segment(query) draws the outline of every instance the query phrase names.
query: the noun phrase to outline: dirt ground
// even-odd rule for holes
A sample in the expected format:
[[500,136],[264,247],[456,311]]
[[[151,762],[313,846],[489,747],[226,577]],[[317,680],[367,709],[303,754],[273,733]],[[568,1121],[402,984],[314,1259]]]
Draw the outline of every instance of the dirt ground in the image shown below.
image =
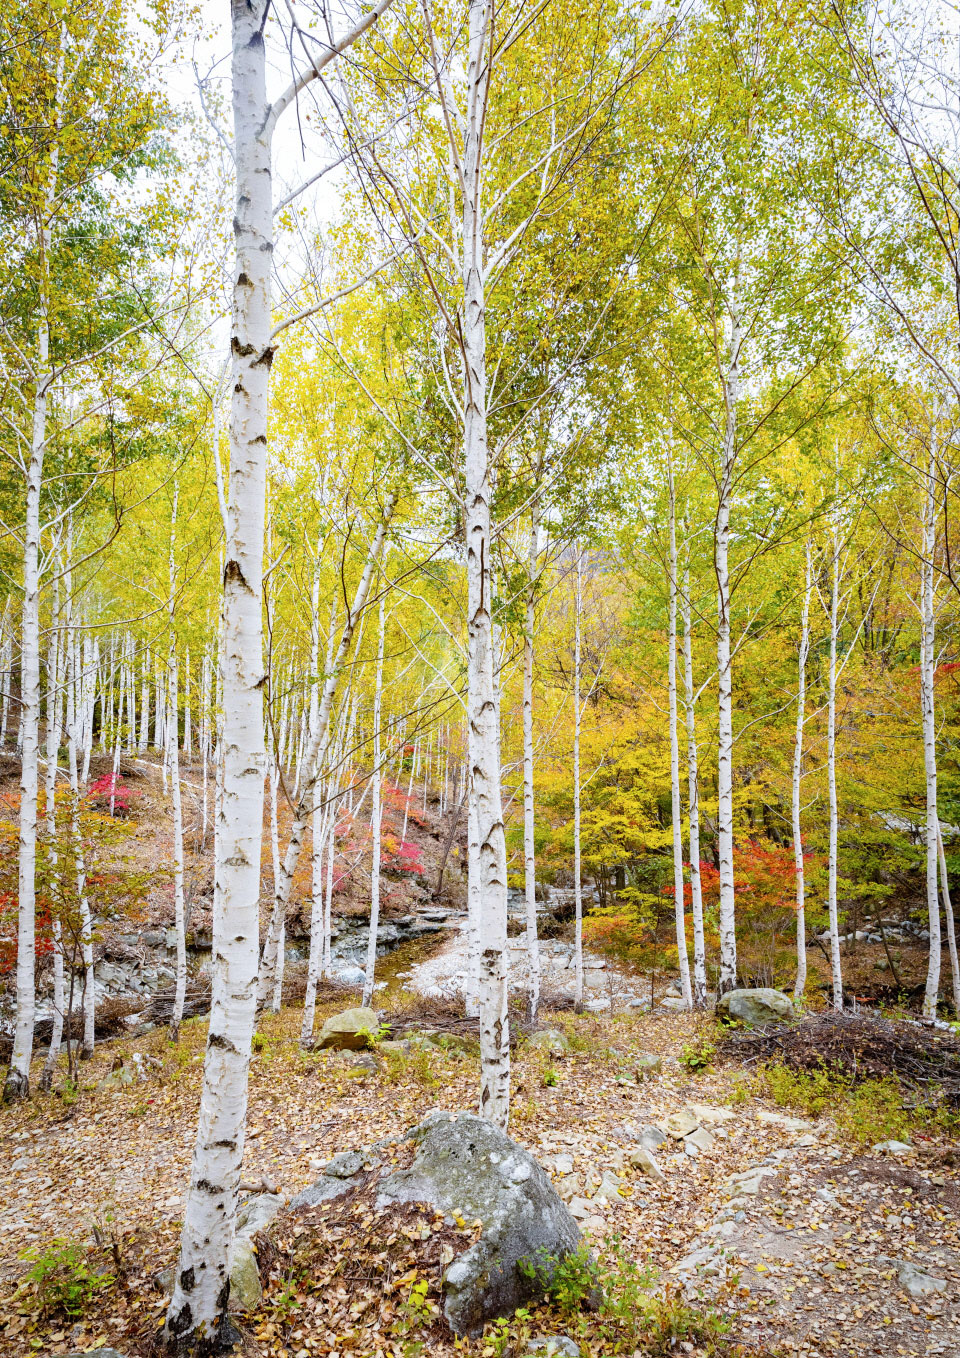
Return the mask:
[[[573,1049],[555,1060],[522,1045],[513,1061],[513,1135],[562,1180],[569,1156],[588,1196],[603,1170],[614,1170],[620,1182],[619,1201],[590,1204],[587,1231],[600,1258],[617,1250],[646,1270],[652,1292],[665,1289],[713,1318],[727,1317],[728,1337],[752,1352],[791,1355],[960,1355],[960,1179],[956,1146],[918,1140],[910,1152],[860,1151],[840,1143],[829,1116],[809,1124],[748,1093],[735,1067],[690,1076],[676,1060],[696,1021],[676,1013],[613,1017],[558,1015]],[[138,1040],[105,1044],[83,1072],[83,1088],[71,1106],[52,1094],[0,1112],[0,1354],[62,1354],[110,1343],[126,1354],[144,1353],[163,1316],[164,1299],[153,1280],[174,1258],[197,1109],[204,1020],[189,1021],[176,1048],[159,1029]],[[402,1131],[432,1108],[473,1109],[478,1086],[475,1060],[431,1052],[428,1059],[382,1062],[372,1071],[351,1056],[298,1051],[299,1013],[293,1006],[265,1022],[263,1044],[253,1060],[244,1176],[247,1187],[274,1186],[288,1198],[313,1180],[328,1156]],[[367,1310],[343,1287],[301,1291],[303,1304],[278,1306],[283,1271],[269,1281],[263,1311],[243,1319],[247,1353],[301,1358],[413,1353],[408,1326],[387,1303]],[[49,1252],[55,1239],[89,1247],[91,1267],[112,1276],[78,1317],[41,1313],[25,1252]],[[694,1103],[713,1143],[696,1155],[672,1137],[656,1148],[662,1183],[628,1166],[639,1129]],[[643,1324],[620,1350],[591,1341],[590,1326],[544,1307],[516,1331],[577,1334],[582,1353],[645,1352]],[[144,1077],[118,1089],[99,1086],[122,1056],[130,1069],[137,1051]],[[927,1293],[914,1295],[901,1282],[905,1262],[933,1280]],[[660,1055],[661,1072],[638,1084],[635,1073],[639,1053]],[[663,1352],[712,1353],[709,1342],[682,1337]],[[433,1331],[423,1352],[454,1352],[452,1339]],[[482,1341],[459,1350],[497,1353]]]

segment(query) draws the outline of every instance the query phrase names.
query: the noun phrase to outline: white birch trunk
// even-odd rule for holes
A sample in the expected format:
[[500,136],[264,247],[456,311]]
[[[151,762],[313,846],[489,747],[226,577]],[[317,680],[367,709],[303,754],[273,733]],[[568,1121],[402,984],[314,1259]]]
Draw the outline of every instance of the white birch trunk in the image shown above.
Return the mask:
[[263,31],[267,16],[267,0],[252,0],[232,7],[232,68],[236,186],[234,237],[236,258],[233,291],[229,501],[223,589],[223,641],[221,661],[223,692],[223,768],[216,855],[212,999],[199,1116],[173,1293],[167,1313],[165,1335],[169,1345],[184,1352],[217,1343],[229,1300],[231,1254],[244,1142],[250,1052],[256,1012],[265,751],[263,729],[262,593],[271,327],[270,276],[273,243],[271,165]]
[[960,962],[958,958],[955,924],[952,903],[950,895],[947,868],[942,837],[942,831],[938,826],[938,850],[949,957],[950,956],[953,999],[955,1017],[960,1015]]
[[150,691],[149,668],[149,656],[143,655],[141,662],[141,698],[140,727],[138,745],[138,751],[141,755],[147,752],[149,743]]
[[797,1000],[802,998],[805,988],[807,972],[806,948],[804,855],[801,828],[801,789],[803,762],[803,742],[805,718],[806,668],[809,651],[809,612],[813,581],[810,543],[808,539],[805,548],[805,585],[802,611],[800,647],[798,657],[798,683],[797,712],[792,773],[792,826],[796,887],[796,927],[797,971],[793,997]]
[[729,561],[730,517],[736,454],[737,415],[740,382],[739,365],[742,336],[738,313],[731,308],[730,335],[727,370],[724,380],[725,423],[716,525],[715,550],[718,608],[717,649],[718,681],[718,827],[720,968],[718,988],[721,995],[736,987],[737,971],[733,845],[733,731]]
[[537,1023],[541,982],[541,971],[537,919],[534,780],[533,709],[534,643],[539,525],[537,506],[534,502],[531,514],[524,638],[523,705],[523,786],[524,808],[524,876],[527,959],[529,975],[527,1009],[528,1022]]
[[309,1045],[312,1039],[315,1018],[316,994],[324,954],[324,902],[323,893],[324,871],[324,844],[327,834],[329,811],[318,821],[315,816],[312,829],[313,839],[311,854],[312,878],[310,932],[307,979],[301,1028],[300,1044],[305,1047]]
[[468,665],[469,795],[473,806],[477,851],[470,866],[479,873],[478,891],[479,923],[478,992],[480,1015],[481,1073],[480,1114],[505,1129],[509,1121],[510,1069],[507,971],[507,891],[506,852],[500,777],[498,716],[491,589],[492,578],[491,483],[487,422],[486,335],[482,193],[484,178],[484,132],[489,94],[490,60],[487,47],[493,16],[492,0],[468,0],[468,58],[462,164],[463,180],[462,255],[464,297],[462,326],[463,374],[465,519],[468,595]]
[[[59,606],[59,590],[55,584],[47,658],[46,743],[46,767],[45,786],[46,832],[49,846],[48,853],[52,892],[55,897],[58,878],[58,855],[56,837],[56,782],[61,729],[61,714],[63,704]],[[64,963],[62,925],[55,912],[52,922],[53,949],[52,962],[53,966],[52,1021],[51,1039],[40,1081],[41,1088],[50,1089],[61,1048],[64,1016]]]
[[671,795],[675,908],[675,923],[682,997],[687,1007],[693,1009],[693,999],[685,929],[685,889],[683,867],[683,845],[681,811],[677,686],[677,638],[678,576],[676,530],[676,502],[673,472],[668,468],[669,519],[668,572],[669,601],[668,606],[668,693],[670,741]]
[[93,1057],[95,1044],[95,982],[93,956],[93,926],[86,890],[86,880],[80,821],[80,786],[78,772],[76,732],[82,709],[82,669],[79,644],[71,636],[69,609],[70,578],[68,573],[66,583],[68,617],[66,633],[66,642],[71,658],[71,670],[67,691],[67,725],[68,765],[71,793],[71,836],[79,911],[80,941],[84,974],[83,997],[83,1034],[81,1046],[81,1059]]
[[936,546],[936,445],[931,431],[931,444],[923,491],[922,512],[921,594],[921,640],[920,681],[926,793],[926,886],[929,940],[928,947],[928,965],[923,1005],[923,1016],[928,1019],[936,1018],[942,957],[938,880],[939,864],[938,840],[939,832],[934,684],[936,664],[936,647],[934,593],[934,558]]
[[573,805],[575,928],[574,952],[575,974],[574,996],[576,1007],[582,1007],[584,995],[584,978],[582,924],[581,840],[581,779],[580,756],[581,718],[581,654],[582,648],[581,625],[582,603],[582,549],[578,540],[576,547],[575,637],[574,668]]
[[189,646],[185,652],[184,688],[184,728],[183,749],[184,757],[188,762],[192,762],[193,744],[191,714],[191,691],[190,658]]
[[[39,608],[40,582],[40,505],[46,437],[49,373],[49,319],[47,295],[42,289],[38,333],[30,454],[27,469],[23,547],[23,600],[21,630],[21,710],[20,733],[21,765],[18,858],[18,918],[14,1044],[3,1093],[4,1100],[28,1098],[36,1008],[35,978],[36,918],[36,862],[39,774],[40,672],[40,631]],[[38,242],[44,264],[50,252],[50,231],[44,225]],[[53,166],[53,184],[48,187],[47,202],[55,188],[57,166]]]
[[829,813],[828,860],[828,900],[833,1008],[838,1011],[843,1010],[843,991],[838,918],[838,816],[836,782],[836,697],[840,554],[838,528],[835,521],[833,528],[833,547],[831,565],[830,604],[830,647],[828,667],[827,768]]
[[[272,871],[274,885],[279,878],[280,866],[279,832],[278,823],[278,803],[279,769],[273,756],[273,745],[268,732],[268,746],[267,751],[270,800],[270,836]],[[272,1012],[277,1013],[281,1009],[285,945],[285,927],[281,924],[276,963],[274,987],[270,1005]]]
[[378,642],[373,710],[373,758],[371,828],[372,839],[371,902],[364,984],[361,1003],[365,1008],[371,1004],[374,992],[380,898],[381,844],[382,813],[381,800],[382,770],[381,727],[385,631],[384,599],[385,581],[380,595],[378,621]]
[[[177,1041],[184,1008],[187,976],[184,887],[184,849],[181,786],[177,741],[175,737],[169,741],[169,761],[174,840],[174,891],[176,946],[176,969],[175,996],[169,1032],[171,1041]],[[175,733],[177,726],[178,683],[175,641],[171,636],[170,659],[170,727]]]
[[690,582],[690,571],[686,567],[681,605],[684,637],[684,676],[687,743],[689,824],[689,850],[692,912],[694,939],[693,1005],[699,1009],[705,1007],[707,983],[705,943],[700,859],[698,748],[696,734],[695,699],[693,666]]

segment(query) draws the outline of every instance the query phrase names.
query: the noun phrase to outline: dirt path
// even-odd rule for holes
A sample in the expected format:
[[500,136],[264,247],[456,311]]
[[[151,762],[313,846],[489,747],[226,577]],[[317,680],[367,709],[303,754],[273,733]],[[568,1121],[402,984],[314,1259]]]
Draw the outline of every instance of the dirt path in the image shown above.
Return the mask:
[[[810,1124],[750,1095],[734,1069],[689,1076],[676,1058],[696,1026],[686,1015],[624,1013],[613,1016],[556,1016],[568,1033],[568,1054],[556,1058],[526,1047],[515,1056],[512,1134],[547,1165],[599,1254],[609,1253],[615,1236],[628,1257],[650,1270],[652,1287],[682,1289],[695,1306],[732,1317],[734,1336],[768,1354],[826,1358],[833,1355],[947,1355],[960,1353],[960,1191],[957,1148],[921,1142],[910,1152],[858,1151],[840,1144],[829,1117]],[[113,1088],[108,1073],[122,1047],[114,1043],[84,1069],[84,1088],[70,1108],[52,1096],[0,1112],[0,1355],[62,1354],[108,1343],[133,1356],[162,1314],[163,1299],[150,1280],[174,1258],[196,1116],[204,1024],[188,1022],[176,1049],[158,1031],[124,1047],[143,1056],[144,1078]],[[253,1063],[244,1181],[274,1183],[287,1198],[312,1181],[328,1156],[403,1130],[433,1108],[472,1108],[477,1094],[475,1062],[431,1053],[430,1062],[384,1062],[370,1070],[350,1056],[298,1051],[299,1012],[291,1007],[264,1025],[264,1044]],[[98,1293],[78,1318],[41,1314],[29,1289],[13,1297],[28,1248],[48,1252],[55,1237],[94,1248],[96,1233],[117,1240],[127,1277]],[[356,1332],[331,1334],[322,1295],[310,1312],[273,1310],[270,1292],[265,1313],[250,1323],[250,1355],[402,1354],[402,1348]],[[653,1178],[630,1162],[649,1143],[663,1178]],[[660,1058],[661,1070],[639,1084],[635,1077],[640,1054]],[[546,1310],[536,1318],[556,1332],[563,1322]],[[453,1346],[432,1342],[431,1358],[453,1355]],[[593,1357],[613,1351],[590,1346],[581,1334],[581,1351]],[[670,1127],[687,1127],[688,1136],[663,1134]],[[684,1122],[667,1120],[694,1105]]]

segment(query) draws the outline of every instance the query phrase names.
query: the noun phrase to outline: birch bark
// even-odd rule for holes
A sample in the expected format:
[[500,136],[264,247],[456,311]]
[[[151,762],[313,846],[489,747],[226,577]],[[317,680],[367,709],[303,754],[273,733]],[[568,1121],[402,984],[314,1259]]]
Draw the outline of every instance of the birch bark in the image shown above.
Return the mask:
[[217,817],[212,1000],[199,1117],[174,1288],[163,1331],[168,1345],[184,1353],[220,1343],[229,1299],[231,1251],[244,1139],[250,1052],[256,1014],[265,749],[263,728],[262,589],[266,488],[269,374],[273,353],[270,298],[273,225],[271,139],[278,117],[295,103],[300,90],[381,16],[391,0],[380,0],[346,37],[311,62],[272,106],[267,102],[265,32],[270,0],[232,0],[232,74],[236,200],[234,223],[235,265],[232,307],[229,501],[223,578],[222,649],[222,775]]
[[537,921],[534,780],[533,709],[534,641],[539,522],[537,505],[535,501],[531,513],[524,636],[523,704],[523,756],[525,913],[528,974],[527,1020],[536,1023],[538,1013],[541,976]]
[[939,834],[935,710],[935,685],[936,651],[934,581],[936,538],[936,445],[931,432],[931,444],[923,488],[922,511],[921,595],[921,655],[920,664],[921,698],[926,794],[926,886],[929,940],[928,947],[928,965],[923,1004],[923,1017],[935,1019],[939,994],[942,954],[938,881],[939,863]]
[[838,917],[838,815],[836,781],[836,703],[840,554],[838,527],[835,520],[832,532],[832,553],[830,573],[830,644],[828,670],[827,761],[829,816],[828,851],[828,901],[833,1008],[838,1011],[843,1010],[843,990]]
[[942,830],[938,826],[938,850],[949,957],[950,956],[954,1012],[956,1016],[960,1016],[960,962],[958,958],[955,924],[942,836]]
[[382,774],[381,769],[381,720],[385,640],[384,587],[380,595],[378,622],[378,642],[373,710],[373,758],[371,828],[372,839],[371,902],[364,984],[361,1003],[365,1008],[371,1004],[374,990],[379,918],[381,858],[381,824],[382,820],[381,793]]
[[229,1299],[231,1250],[244,1141],[250,1051],[256,1010],[264,766],[261,612],[266,482],[268,389],[271,351],[270,272],[273,242],[271,168],[263,33],[269,0],[232,0],[232,66],[236,192],[234,231],[236,262],[233,291],[229,504],[223,588],[223,767],[215,873],[212,1001],[197,1136],[193,1156],[174,1289],[166,1319],[166,1342],[184,1352],[217,1342]]
[[798,658],[798,683],[797,712],[792,773],[792,826],[796,887],[796,927],[797,971],[793,997],[798,1001],[803,995],[807,976],[805,909],[805,878],[803,845],[801,829],[801,790],[803,763],[803,742],[805,718],[806,668],[809,651],[809,612],[813,581],[810,540],[805,544],[805,583],[801,624],[801,637]]
[[707,980],[700,858],[698,750],[696,735],[690,584],[690,574],[688,566],[685,571],[684,586],[681,603],[684,638],[684,685],[687,740],[689,824],[689,850],[692,912],[694,939],[693,1003],[697,1009],[705,1007]]
[[584,992],[584,978],[582,924],[581,841],[581,778],[580,755],[581,719],[581,655],[582,647],[581,624],[582,602],[582,550],[578,540],[576,548],[575,637],[574,672],[573,799],[575,926],[574,954],[575,970],[574,996],[576,1007],[582,1007]]
[[740,376],[739,369],[742,335],[739,314],[731,303],[726,373],[723,380],[725,420],[715,537],[715,564],[718,606],[717,651],[718,679],[718,827],[720,968],[718,990],[722,994],[736,987],[737,967],[733,849],[733,738],[729,551],[731,505],[733,492]]
[[[52,889],[55,896],[58,877],[58,855],[56,839],[56,781],[61,731],[61,714],[63,706],[59,605],[59,591],[55,583],[55,590],[47,657],[46,740],[46,772],[45,781],[46,829]],[[53,944],[53,961],[52,1027],[50,1044],[40,1080],[41,1089],[50,1089],[61,1047],[64,1015],[64,961],[62,927],[59,917],[55,913],[52,924]]]
[[[174,839],[174,895],[176,939],[175,982],[175,996],[170,1025],[170,1040],[177,1041],[185,1003],[187,967],[185,927],[183,818],[178,746],[175,734],[169,743],[170,782]],[[171,640],[170,680],[170,723],[173,733],[177,728],[178,680],[175,643]]]
[[678,572],[676,530],[676,505],[675,486],[672,468],[668,468],[669,535],[668,556],[668,695],[670,738],[671,800],[675,909],[675,923],[682,997],[688,1009],[694,1007],[685,928],[685,896],[680,784],[677,683],[677,642]]
[[37,225],[40,270],[39,309],[30,448],[27,466],[22,566],[23,576],[23,603],[21,625],[21,714],[19,739],[21,763],[18,855],[18,915],[14,1043],[3,1092],[3,1101],[28,1098],[36,1009],[35,970],[36,928],[36,857],[39,781],[40,668],[40,502],[47,437],[47,406],[52,375],[50,359],[50,289],[49,260],[52,236],[50,224],[58,187],[59,155],[59,100],[64,72],[64,36],[61,30],[54,104],[54,123],[48,175]]

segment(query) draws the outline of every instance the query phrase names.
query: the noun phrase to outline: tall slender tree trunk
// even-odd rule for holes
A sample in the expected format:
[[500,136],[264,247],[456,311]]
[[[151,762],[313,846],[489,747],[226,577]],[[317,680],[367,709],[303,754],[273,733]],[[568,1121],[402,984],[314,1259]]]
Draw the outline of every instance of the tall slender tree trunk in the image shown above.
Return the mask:
[[45,308],[39,326],[37,371],[30,455],[27,471],[26,504],[23,549],[23,606],[21,632],[21,763],[18,862],[18,933],[16,975],[16,1012],[13,1049],[4,1089],[4,1100],[28,1098],[36,1007],[35,977],[37,808],[39,785],[40,661],[39,591],[40,502],[46,434],[49,332]]
[[484,137],[489,91],[491,57],[487,49],[493,14],[492,0],[468,0],[468,57],[462,165],[463,186],[462,255],[464,298],[462,319],[465,513],[468,601],[468,664],[469,790],[476,847],[469,866],[477,878],[473,896],[479,916],[478,995],[480,1018],[481,1071],[480,1114],[505,1129],[509,1121],[510,1068],[507,970],[507,895],[506,850],[501,791],[492,591],[492,484],[487,422],[485,279],[482,196],[485,153]]
[[[55,583],[47,659],[46,734],[46,773],[45,780],[46,832],[49,846],[48,855],[52,894],[56,896],[59,868],[59,857],[56,839],[56,782],[61,732],[61,714],[63,707],[63,692],[59,598],[59,589]],[[50,1089],[61,1048],[64,1016],[64,957],[62,924],[55,911],[52,923],[53,943],[53,962],[52,1027],[49,1049],[40,1079],[41,1088]]]
[[324,847],[330,813],[329,808],[319,820],[314,816],[312,827],[313,842],[311,852],[312,880],[310,932],[307,979],[300,1039],[301,1046],[308,1046],[312,1038],[315,1019],[316,995],[323,960],[324,942],[323,890],[324,878]]
[[527,1017],[530,1024],[537,1021],[541,980],[541,970],[537,921],[534,781],[533,710],[534,643],[539,521],[537,504],[535,500],[531,512],[524,636],[523,707],[523,785],[524,807],[524,877],[526,940],[529,979],[528,986]]
[[374,992],[380,898],[381,849],[381,828],[382,818],[381,795],[382,771],[381,726],[385,631],[385,616],[384,611],[385,581],[379,600],[378,629],[378,642],[373,710],[373,757],[371,831],[372,839],[371,902],[364,984],[361,1003],[365,1007],[371,1004]]
[[797,712],[792,773],[792,826],[796,887],[796,927],[797,971],[793,997],[798,1000],[803,996],[807,972],[806,949],[804,856],[801,829],[801,791],[803,760],[803,742],[805,718],[806,668],[809,651],[809,612],[813,581],[810,540],[805,544],[805,586],[802,610],[801,637],[798,658],[798,683]]
[[838,815],[836,781],[836,703],[840,554],[838,526],[834,521],[832,540],[832,554],[830,580],[830,646],[828,668],[827,768],[829,813],[828,857],[828,901],[833,1008],[838,1011],[843,1010],[843,990],[838,917]]
[[724,379],[725,424],[716,522],[715,555],[718,607],[717,650],[718,682],[718,825],[720,966],[718,988],[721,995],[736,987],[737,971],[733,845],[733,732],[729,556],[730,518],[736,455],[737,420],[740,380],[739,368],[742,337],[739,314],[731,307],[727,369]]
[[[65,580],[67,607],[65,642],[70,659],[67,693],[67,738],[71,817],[70,827],[77,897],[79,906],[79,932],[84,979],[83,990],[83,1034],[81,1046],[81,1059],[90,1059],[95,1053],[95,981],[93,951],[93,923],[86,890],[86,876],[80,820],[80,788],[77,752],[77,731],[82,719],[83,680],[80,645],[73,634],[70,599],[72,586],[69,570]],[[73,544],[68,540],[68,560]]]
[[699,1009],[705,1006],[707,981],[700,855],[698,753],[696,734],[694,675],[693,671],[690,572],[686,566],[681,604],[684,636],[684,684],[687,743],[689,823],[689,847],[691,898],[694,939],[693,1005]]
[[59,156],[59,98],[64,76],[65,38],[61,29],[56,73],[55,110],[48,179],[38,212],[37,237],[40,259],[39,310],[30,449],[27,465],[22,567],[23,575],[23,604],[21,626],[21,707],[19,740],[21,763],[18,856],[18,939],[16,973],[16,1007],[13,1050],[3,1092],[4,1100],[28,1098],[36,1008],[35,973],[36,924],[36,859],[39,777],[40,669],[40,504],[47,437],[48,396],[52,377],[50,358],[50,256],[52,235],[49,223],[58,190]]
[[939,861],[939,834],[935,710],[935,685],[936,651],[934,581],[936,539],[936,480],[937,472],[935,436],[931,430],[931,443],[923,490],[922,511],[921,594],[921,645],[920,676],[926,798],[926,887],[929,937],[928,964],[922,1015],[929,1020],[935,1018],[939,996],[942,948],[938,883]]
[[670,737],[671,799],[675,908],[675,922],[681,990],[684,1002],[688,1008],[694,1007],[685,928],[685,896],[680,784],[677,685],[677,641],[678,573],[676,531],[676,502],[673,470],[668,468],[669,524],[668,567],[669,615],[668,638],[668,694]]
[[573,794],[573,829],[575,922],[574,958],[575,974],[574,995],[576,1007],[581,1008],[584,998],[584,978],[582,922],[583,916],[581,866],[581,769],[580,750],[581,728],[582,600],[582,549],[579,540],[576,545],[575,630],[574,671]]
[[223,767],[215,872],[212,999],[199,1116],[174,1287],[166,1319],[166,1342],[184,1352],[215,1346],[226,1316],[230,1287],[229,1271],[244,1141],[250,1052],[256,1012],[265,752],[263,726],[262,589],[267,457],[267,421],[271,343],[270,275],[273,243],[271,167],[264,36],[269,0],[232,0],[232,70],[236,188],[234,235],[236,259],[233,290],[229,502],[223,589]]
[[942,836],[942,831],[938,826],[938,851],[948,947],[951,967],[953,1002],[955,1016],[960,1016],[960,963],[958,955],[955,924]]

